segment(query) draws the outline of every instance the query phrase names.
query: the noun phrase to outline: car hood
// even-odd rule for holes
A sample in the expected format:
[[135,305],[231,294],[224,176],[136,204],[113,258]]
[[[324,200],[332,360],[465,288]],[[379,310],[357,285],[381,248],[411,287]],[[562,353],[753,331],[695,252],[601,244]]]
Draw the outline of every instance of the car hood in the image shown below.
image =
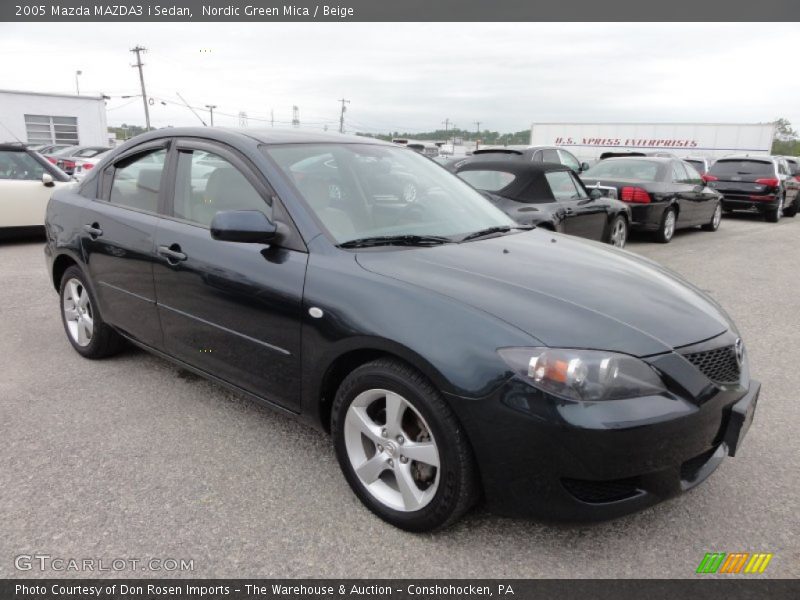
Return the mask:
[[732,326],[725,312],[708,296],[670,271],[636,255],[601,244],[538,229],[533,231],[491,238],[467,243],[388,251],[367,251],[358,253],[357,261],[366,270],[436,292],[472,306],[514,325],[547,346],[602,349],[643,356],[664,352],[720,335]]

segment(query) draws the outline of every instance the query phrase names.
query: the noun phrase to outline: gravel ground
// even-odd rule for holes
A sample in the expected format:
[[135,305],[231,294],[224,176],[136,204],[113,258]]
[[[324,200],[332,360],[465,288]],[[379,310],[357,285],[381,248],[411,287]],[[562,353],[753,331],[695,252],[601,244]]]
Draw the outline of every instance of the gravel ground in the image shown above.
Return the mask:
[[0,513],[0,577],[63,575],[52,571],[16,571],[13,558],[18,555],[40,553],[62,558],[193,559],[193,572],[173,573],[124,570],[114,576],[281,577],[690,577],[706,551],[762,551],[776,554],[764,576],[800,577],[800,542],[797,525],[800,403],[792,365],[800,353],[800,283],[796,266],[800,252],[800,219],[785,219],[775,226],[750,215],[726,218],[718,232],[680,231],[668,246],[632,239],[629,249],[667,265],[715,296],[736,320],[750,352],[752,373],[764,383],[759,409],[740,456],[727,460],[707,482],[685,495],[629,517],[591,526],[569,526],[499,518],[478,509],[448,531],[430,535],[410,535],[384,524],[360,505],[342,478],[327,437],[136,349],[99,363],[83,359],[69,347],[60,322],[56,295],[45,272],[41,240],[0,243],[0,355],[5,359],[0,380]]

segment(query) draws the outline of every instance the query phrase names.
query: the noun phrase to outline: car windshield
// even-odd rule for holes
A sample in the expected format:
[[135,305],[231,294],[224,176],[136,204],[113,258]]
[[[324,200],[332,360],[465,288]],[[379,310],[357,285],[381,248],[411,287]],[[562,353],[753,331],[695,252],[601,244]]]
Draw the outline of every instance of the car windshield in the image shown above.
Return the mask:
[[582,174],[582,177],[598,179],[632,179],[653,182],[659,180],[660,163],[656,161],[625,158],[610,158],[602,161],[593,166]]
[[434,237],[457,241],[477,232],[495,228],[507,229],[515,227],[515,223],[472,187],[425,157],[409,149],[369,144],[326,144],[297,144],[266,146],[263,150],[278,166],[286,178],[299,193],[337,244],[383,236]]

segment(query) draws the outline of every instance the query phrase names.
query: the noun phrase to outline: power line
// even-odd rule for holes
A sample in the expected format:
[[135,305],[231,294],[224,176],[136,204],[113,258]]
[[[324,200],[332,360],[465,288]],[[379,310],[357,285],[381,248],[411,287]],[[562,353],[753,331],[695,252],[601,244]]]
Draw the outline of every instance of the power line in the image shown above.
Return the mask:
[[136,47],[130,50],[130,51],[135,53],[137,58],[137,64],[131,66],[138,67],[145,116],[146,122],[146,127],[149,132],[150,128],[150,120],[147,95],[146,96],[145,86],[142,69],[143,65],[140,54],[147,51],[146,48],[137,45]]

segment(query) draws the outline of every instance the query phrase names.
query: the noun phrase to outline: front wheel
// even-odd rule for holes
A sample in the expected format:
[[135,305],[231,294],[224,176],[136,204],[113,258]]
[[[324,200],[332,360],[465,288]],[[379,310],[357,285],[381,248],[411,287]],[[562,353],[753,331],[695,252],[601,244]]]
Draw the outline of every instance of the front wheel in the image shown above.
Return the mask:
[[624,248],[628,235],[628,226],[627,221],[624,216],[620,215],[615,216],[610,225],[608,243],[619,248]]
[[718,203],[711,218],[710,222],[701,226],[702,230],[714,232],[718,230],[721,222],[722,214],[722,206]]
[[478,490],[476,469],[467,439],[455,416],[436,389],[418,372],[398,361],[380,359],[359,367],[346,378],[337,392],[332,409],[332,434],[337,457],[346,479],[357,496],[372,512],[391,524],[408,531],[423,532],[448,526],[462,516],[475,502]]
[[664,211],[659,228],[654,235],[657,242],[664,243],[669,243],[674,235],[676,224],[676,211],[673,207],[669,207]]
[[783,212],[784,216],[792,218],[797,214],[798,209],[798,205],[800,202],[800,192],[794,199],[790,207],[785,207]]

